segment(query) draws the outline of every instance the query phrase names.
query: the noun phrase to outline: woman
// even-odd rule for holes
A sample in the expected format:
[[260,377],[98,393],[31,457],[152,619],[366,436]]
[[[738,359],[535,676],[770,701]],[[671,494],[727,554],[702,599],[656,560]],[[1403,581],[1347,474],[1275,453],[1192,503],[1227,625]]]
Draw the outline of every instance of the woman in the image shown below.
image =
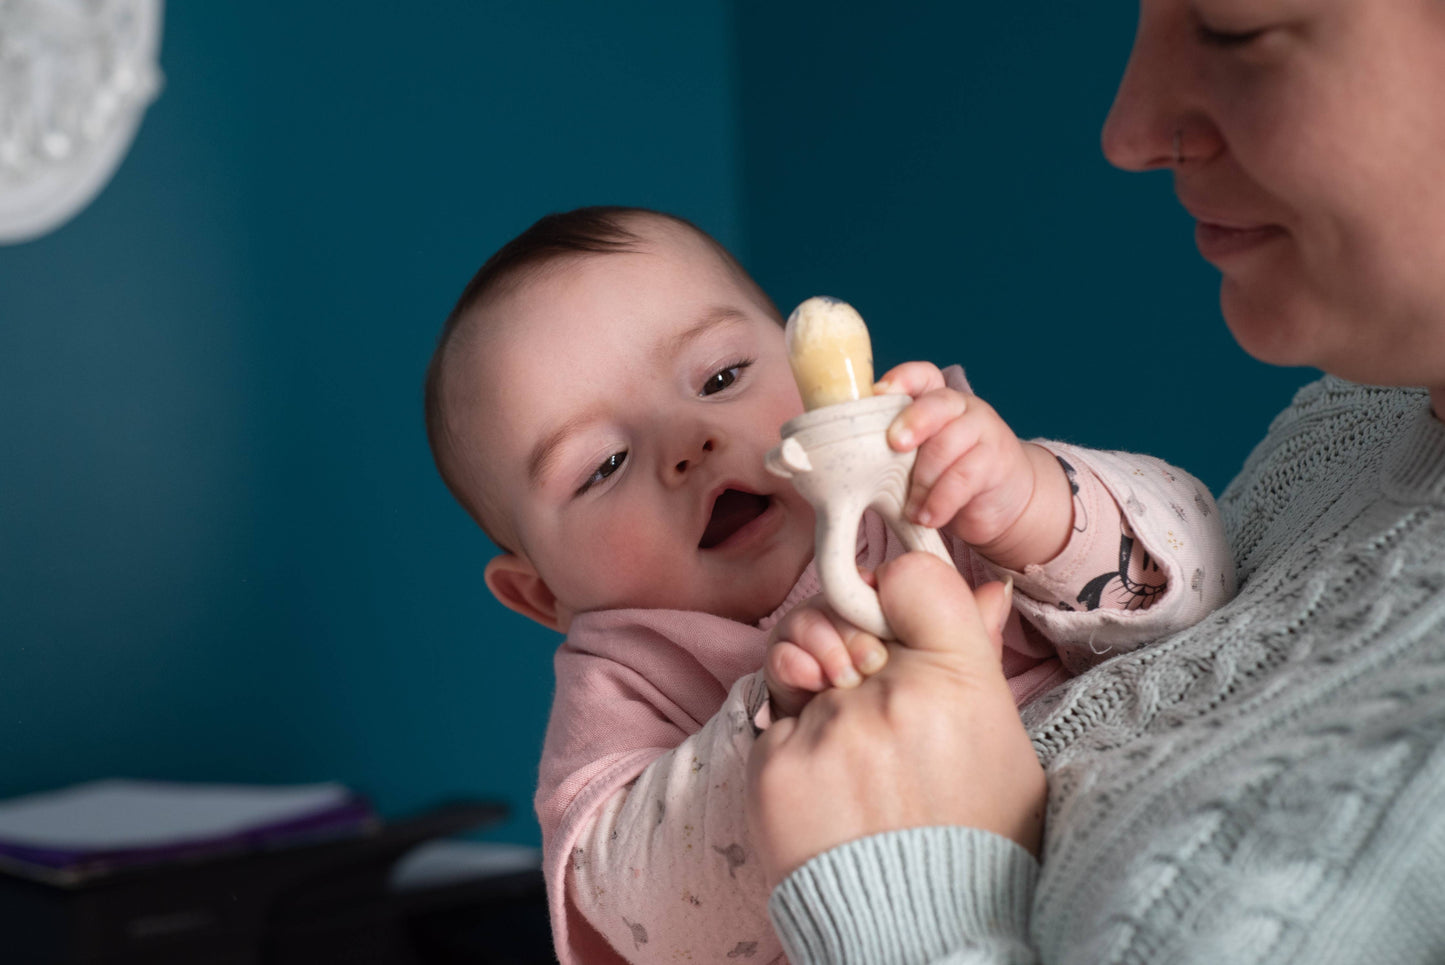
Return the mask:
[[[1021,729],[1005,704],[985,633],[998,602],[992,591],[976,603],[946,574],[914,558],[878,575],[886,609],[910,647],[858,690],[822,695],[799,718],[774,724],[754,749],[751,809],[763,857],[780,883],[770,906],[792,961],[1272,962],[1445,961],[1445,422],[1445,183],[1445,1],[1432,0],[1142,0],[1136,43],[1102,137],[1107,158],[1127,170],[1171,169],[1202,255],[1222,271],[1222,313],[1240,345],[1262,361],[1325,369],[1276,420],[1221,501],[1242,581],[1239,597],[1209,620],[1156,646],[1109,661],[1030,707]],[[1037,828],[1047,778],[1047,819]]]

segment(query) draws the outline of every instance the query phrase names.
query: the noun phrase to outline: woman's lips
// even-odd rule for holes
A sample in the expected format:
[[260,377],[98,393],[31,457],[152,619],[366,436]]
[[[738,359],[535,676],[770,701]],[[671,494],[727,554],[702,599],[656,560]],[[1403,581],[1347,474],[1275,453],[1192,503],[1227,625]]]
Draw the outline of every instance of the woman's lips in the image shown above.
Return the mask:
[[1212,262],[1250,251],[1284,236],[1285,232],[1282,228],[1272,225],[1238,226],[1200,220],[1196,222],[1195,236],[1196,244],[1202,256]]

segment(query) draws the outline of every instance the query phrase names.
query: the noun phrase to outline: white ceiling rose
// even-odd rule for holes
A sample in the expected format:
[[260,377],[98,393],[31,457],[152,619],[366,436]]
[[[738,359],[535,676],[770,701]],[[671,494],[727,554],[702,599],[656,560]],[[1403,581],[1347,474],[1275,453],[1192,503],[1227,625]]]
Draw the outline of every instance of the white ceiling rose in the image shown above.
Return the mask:
[[161,78],[158,62],[162,17],[162,0],[0,0],[0,243],[17,243],[33,239],[65,223],[87,205],[106,185],[130,148],[146,108],[160,92]]

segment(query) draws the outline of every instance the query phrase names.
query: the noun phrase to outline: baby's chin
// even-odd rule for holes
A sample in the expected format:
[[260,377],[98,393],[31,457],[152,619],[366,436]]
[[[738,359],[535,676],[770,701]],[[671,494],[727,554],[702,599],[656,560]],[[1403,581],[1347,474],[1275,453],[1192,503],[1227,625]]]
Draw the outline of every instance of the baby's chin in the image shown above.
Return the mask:
[[[730,577],[713,574],[693,592],[674,586],[667,592],[656,586],[643,600],[633,596],[626,601],[618,600],[604,606],[593,606],[588,609],[634,608],[674,610],[705,613],[749,625],[755,625],[778,612],[812,560],[812,536],[810,532],[796,540],[796,545],[790,550],[779,549],[775,552],[788,552],[790,556],[786,563],[775,554],[753,561],[745,573],[732,573]],[[749,575],[761,575],[762,587],[744,588]],[[722,586],[726,594],[720,597],[715,591]]]
[[804,560],[795,573],[773,592],[759,596],[756,600],[742,601],[730,606],[696,607],[733,620],[750,625],[756,625],[773,615],[782,607],[810,561]]
[[757,626],[766,618],[776,611],[777,607],[764,610],[749,608],[697,607],[686,608],[695,612],[702,612],[749,626]]
[[776,612],[783,604],[796,581],[796,577],[777,593],[754,601],[721,600],[701,594],[688,594],[661,596],[650,596],[644,599],[631,599],[580,607],[567,612],[575,614],[623,609],[654,609],[704,613],[749,625],[755,625]]

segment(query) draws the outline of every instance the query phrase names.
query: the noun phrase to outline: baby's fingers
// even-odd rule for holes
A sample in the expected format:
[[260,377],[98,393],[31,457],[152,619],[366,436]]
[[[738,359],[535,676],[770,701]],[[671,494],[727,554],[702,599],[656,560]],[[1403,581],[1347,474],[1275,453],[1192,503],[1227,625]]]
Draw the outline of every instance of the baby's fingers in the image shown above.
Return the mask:
[[889,426],[887,434],[890,445],[895,451],[906,452],[916,448],[962,417],[974,403],[984,405],[981,401],[951,389],[943,388],[930,391],[918,397],[897,415]]
[[828,684],[820,666],[809,653],[785,641],[770,646],[764,665],[764,676],[768,688],[773,718],[778,719],[796,716],[816,694],[827,688]]
[[788,641],[807,653],[818,662],[828,682],[834,687],[849,688],[861,683],[862,676],[876,672],[886,661],[886,649],[877,638],[836,617],[824,606],[809,606],[793,611],[779,627],[775,639]]
[[[904,512],[907,517],[920,525],[937,528],[949,525],[961,510],[968,506],[970,519],[987,528],[990,534],[1005,529],[1011,519],[994,519],[998,514],[992,511],[990,501],[975,501],[981,491],[990,485],[997,459],[982,446],[971,450],[950,465],[926,488],[916,485],[911,490]],[[1007,502],[1003,508],[1013,505]]]
[[979,487],[987,482],[993,468],[993,447],[986,443],[987,421],[969,416],[955,419],[918,448],[904,515],[923,525],[942,526],[978,492]]
[[893,368],[874,384],[874,389],[876,394],[905,394],[916,397],[933,390],[944,387],[945,382],[940,370],[932,363],[917,361],[903,363]]
[[822,669],[823,674],[831,685],[844,688],[855,686],[862,681],[839,630],[827,614],[818,609],[808,608],[791,614],[785,639],[812,657]]
[[830,685],[821,665],[811,654],[787,640],[772,645],[767,654],[766,674],[770,687],[809,694],[821,692]]

